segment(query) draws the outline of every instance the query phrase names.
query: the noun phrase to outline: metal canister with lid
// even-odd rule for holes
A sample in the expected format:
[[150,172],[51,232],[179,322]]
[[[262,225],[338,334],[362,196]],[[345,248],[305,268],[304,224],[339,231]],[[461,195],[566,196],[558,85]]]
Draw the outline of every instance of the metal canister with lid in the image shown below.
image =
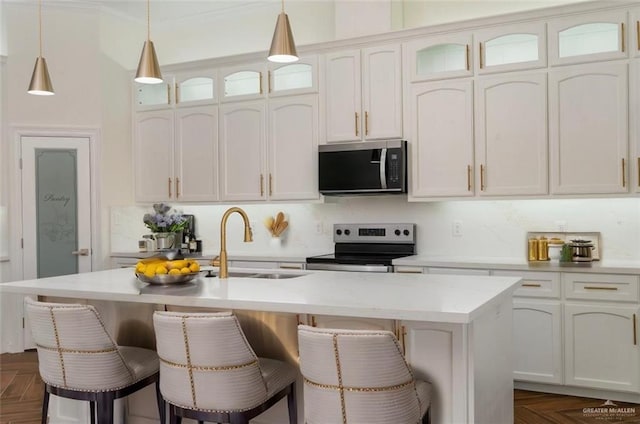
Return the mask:
[[537,261],[538,259],[538,240],[535,238],[532,238],[528,239],[528,260],[531,261]]
[[538,260],[540,261],[544,261],[549,260],[548,244],[548,240],[546,237],[542,236],[538,241]]

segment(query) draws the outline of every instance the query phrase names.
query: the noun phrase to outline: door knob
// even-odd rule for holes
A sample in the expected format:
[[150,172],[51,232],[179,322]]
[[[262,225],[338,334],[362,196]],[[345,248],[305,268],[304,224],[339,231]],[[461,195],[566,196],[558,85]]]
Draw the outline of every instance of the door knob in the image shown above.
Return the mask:
[[89,254],[89,249],[85,248],[74,251],[71,251],[72,255],[81,256],[88,256]]

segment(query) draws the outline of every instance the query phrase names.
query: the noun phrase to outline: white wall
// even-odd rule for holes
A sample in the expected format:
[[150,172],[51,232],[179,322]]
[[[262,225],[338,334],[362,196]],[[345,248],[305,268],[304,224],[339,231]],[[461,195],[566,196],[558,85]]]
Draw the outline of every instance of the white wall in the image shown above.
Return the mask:
[[[240,217],[229,218],[229,234],[237,236],[227,239],[228,254],[262,254],[304,256],[332,252],[333,244],[331,231],[333,223],[362,222],[409,222],[418,224],[418,254],[442,258],[453,257],[471,260],[526,261],[526,231],[558,231],[557,221],[565,221],[569,232],[602,232],[602,260],[621,262],[640,262],[640,199],[578,199],[495,201],[466,201],[419,203],[407,203],[404,197],[384,196],[379,197],[339,198],[323,204],[290,204],[244,205],[254,228],[254,243],[243,243],[240,236],[242,223]],[[137,252],[137,239],[148,232],[142,222],[142,215],[151,211],[151,207],[116,207],[111,210],[111,235],[113,252]],[[221,216],[230,205],[214,206],[179,206],[180,211],[196,215],[197,235],[202,239],[205,252],[216,253],[219,249],[219,225]],[[276,214],[280,209],[287,215],[290,223],[281,248],[275,249],[269,245],[269,236],[262,223],[265,217]],[[455,219],[462,222],[462,237],[452,237],[452,224]],[[316,232],[319,223],[324,229],[322,235]]]

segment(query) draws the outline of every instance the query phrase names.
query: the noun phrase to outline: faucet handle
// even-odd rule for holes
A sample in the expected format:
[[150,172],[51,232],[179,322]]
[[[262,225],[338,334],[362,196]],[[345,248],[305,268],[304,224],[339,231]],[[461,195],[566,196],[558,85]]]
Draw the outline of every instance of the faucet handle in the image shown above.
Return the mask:
[[210,265],[215,267],[219,267],[221,263],[220,260],[220,256],[216,256],[210,261]]

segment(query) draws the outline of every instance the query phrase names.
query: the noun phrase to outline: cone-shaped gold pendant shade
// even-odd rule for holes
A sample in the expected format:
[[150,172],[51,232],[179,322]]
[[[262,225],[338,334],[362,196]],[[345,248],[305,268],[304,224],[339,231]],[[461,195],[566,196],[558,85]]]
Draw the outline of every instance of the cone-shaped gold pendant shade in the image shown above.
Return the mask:
[[160,83],[163,81],[154,46],[152,41],[146,40],[143,47],[136,75],[134,80],[139,83],[152,84]]
[[292,33],[287,15],[282,11],[278,17],[276,26],[268,58],[268,61],[285,63],[290,62],[294,62],[298,60],[297,53]]
[[39,56],[36,60],[31,80],[29,85],[28,92],[29,94],[38,95],[55,95],[49,74],[47,65],[45,60],[43,57]]

